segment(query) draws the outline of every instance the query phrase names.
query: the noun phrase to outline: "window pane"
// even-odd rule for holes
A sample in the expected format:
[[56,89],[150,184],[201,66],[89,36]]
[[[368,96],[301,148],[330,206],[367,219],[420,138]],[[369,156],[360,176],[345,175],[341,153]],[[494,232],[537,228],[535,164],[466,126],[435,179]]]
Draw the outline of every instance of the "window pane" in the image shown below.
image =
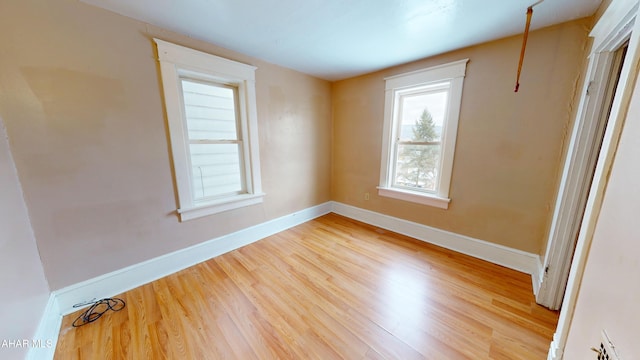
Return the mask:
[[443,127],[447,102],[448,89],[444,89],[446,90],[422,92],[400,96],[400,103],[398,115],[400,126],[398,133],[398,137],[403,141],[440,141],[442,137]]
[[409,145],[399,144],[393,181],[395,186],[410,188],[410,189],[424,191],[436,191],[437,187],[441,148],[441,144],[433,145]]
[[208,84],[182,79],[182,86],[189,139],[232,140],[238,140],[237,123],[237,119],[235,105],[235,89],[214,84]]
[[224,194],[237,193],[244,190],[241,174],[241,155],[240,148],[241,144],[190,144],[194,200],[199,200]]

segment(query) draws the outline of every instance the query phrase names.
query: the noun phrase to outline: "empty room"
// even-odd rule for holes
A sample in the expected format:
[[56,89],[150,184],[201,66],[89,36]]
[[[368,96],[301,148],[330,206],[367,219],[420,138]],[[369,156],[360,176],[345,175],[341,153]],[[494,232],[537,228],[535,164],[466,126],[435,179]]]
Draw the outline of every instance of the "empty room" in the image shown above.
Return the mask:
[[304,1],[0,0],[0,359],[633,359],[640,356],[640,238],[636,227],[640,210],[640,90],[636,81],[640,64],[638,0],[512,0]]

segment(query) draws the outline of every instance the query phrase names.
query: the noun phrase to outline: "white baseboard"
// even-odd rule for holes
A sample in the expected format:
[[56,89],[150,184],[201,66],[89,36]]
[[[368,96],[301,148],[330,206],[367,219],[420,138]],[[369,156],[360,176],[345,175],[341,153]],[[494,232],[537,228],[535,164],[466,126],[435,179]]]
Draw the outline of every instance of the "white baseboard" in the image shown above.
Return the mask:
[[62,321],[62,316],[55,296],[52,292],[50,295],[38,327],[32,340],[39,341],[39,346],[32,346],[28,352],[26,359],[30,360],[53,359],[56,345],[58,339],[60,328]]
[[539,286],[540,272],[542,267],[539,255],[530,253],[462,235],[457,234],[401,219],[333,201],[333,212],[363,222],[418,239],[436,245],[468,255],[522,272],[532,275],[532,281],[534,285],[534,291],[536,291],[536,278]]
[[550,347],[548,354],[547,360],[558,360],[562,359],[563,353],[563,352],[559,347],[558,336],[556,332],[553,337],[553,341],[551,342]]
[[540,289],[541,288],[544,276],[544,266],[542,262],[542,259],[539,255],[536,263],[535,270],[531,275],[532,277],[534,296],[537,296]]
[[79,310],[72,305],[96,299],[111,297],[210,259],[254,242],[331,212],[332,202],[328,202],[287,215],[226,235],[140,263],[55,291],[53,295],[57,301],[61,314],[65,315]]

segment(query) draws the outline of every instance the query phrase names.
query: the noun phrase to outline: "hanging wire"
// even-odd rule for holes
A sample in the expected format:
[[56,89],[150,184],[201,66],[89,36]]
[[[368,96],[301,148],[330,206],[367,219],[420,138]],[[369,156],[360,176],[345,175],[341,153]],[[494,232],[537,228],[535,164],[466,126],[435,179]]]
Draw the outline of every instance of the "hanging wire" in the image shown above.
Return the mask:
[[517,74],[516,83],[514,92],[518,92],[520,84],[519,82],[523,63],[525,52],[528,36],[531,21],[533,13],[533,7],[543,2],[545,0],[540,0],[527,8],[526,17],[526,23],[523,38],[523,42],[521,50],[520,57]]

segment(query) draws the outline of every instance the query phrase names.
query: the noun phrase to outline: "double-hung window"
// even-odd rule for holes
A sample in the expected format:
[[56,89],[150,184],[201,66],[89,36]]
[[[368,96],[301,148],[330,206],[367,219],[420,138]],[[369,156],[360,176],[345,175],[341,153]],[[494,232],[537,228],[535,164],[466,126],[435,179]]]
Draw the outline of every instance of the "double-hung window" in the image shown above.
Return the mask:
[[449,188],[451,179],[459,113],[461,104],[463,81],[468,59],[386,78],[385,79],[385,117],[379,195],[447,209],[450,201]]
[[154,38],[157,45],[166,107],[179,203],[178,212],[182,221],[261,202],[263,197],[260,184],[255,97],[255,67],[186,48]]

